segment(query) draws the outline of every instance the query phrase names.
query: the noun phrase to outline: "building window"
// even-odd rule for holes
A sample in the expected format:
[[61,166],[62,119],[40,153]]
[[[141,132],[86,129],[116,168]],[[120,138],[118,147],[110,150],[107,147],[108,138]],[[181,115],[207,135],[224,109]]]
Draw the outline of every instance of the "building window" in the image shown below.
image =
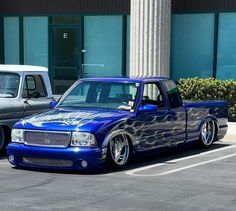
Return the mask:
[[80,16],[55,16],[51,18],[51,24],[56,24],[54,25],[59,24],[79,24],[81,23],[81,19]]
[[24,64],[37,65],[48,67],[48,18],[46,17],[24,17],[23,22],[24,20]]
[[218,50],[217,55],[218,59],[217,64],[217,72],[216,77],[219,79],[236,79],[236,41],[235,37],[236,29],[236,13],[223,13],[219,15],[219,29],[218,46]]
[[192,77],[200,77],[205,78],[213,76],[213,63],[214,41],[214,14],[177,14],[172,16],[172,37],[171,60],[171,76],[175,81],[181,78]]
[[4,59],[5,61],[4,54],[4,21],[3,17],[0,17],[0,47],[1,45],[0,52],[0,63],[3,64],[4,64]]
[[100,76],[122,76],[122,16],[84,16],[84,47],[83,51],[84,55],[84,62],[82,65],[82,70],[85,77]]
[[4,20],[4,45],[5,63],[8,64],[18,64],[20,63],[19,50],[19,18],[17,17],[5,17]]
[[126,42],[127,44],[126,47],[127,45],[126,50],[126,75],[129,76],[130,74],[130,16],[127,16],[127,33]]

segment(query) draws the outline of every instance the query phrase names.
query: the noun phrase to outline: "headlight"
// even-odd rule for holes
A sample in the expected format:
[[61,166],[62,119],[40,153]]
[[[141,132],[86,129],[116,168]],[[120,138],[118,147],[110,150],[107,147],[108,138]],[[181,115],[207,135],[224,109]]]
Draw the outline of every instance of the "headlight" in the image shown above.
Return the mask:
[[24,143],[24,139],[23,134],[24,136],[24,130],[20,129],[12,129],[11,134],[11,141],[13,142],[20,143]]
[[72,132],[71,146],[82,146],[93,147],[97,146],[97,144],[96,139],[94,135],[90,133],[80,132]]

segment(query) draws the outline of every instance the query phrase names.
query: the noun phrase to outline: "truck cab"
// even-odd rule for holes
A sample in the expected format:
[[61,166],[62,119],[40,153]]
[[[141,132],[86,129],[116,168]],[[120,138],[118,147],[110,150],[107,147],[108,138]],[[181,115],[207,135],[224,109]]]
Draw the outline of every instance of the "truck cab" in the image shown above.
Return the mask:
[[[137,118],[145,122],[143,130],[143,134],[137,149],[138,150],[150,149],[160,147],[166,146],[167,147],[177,145],[185,142],[186,138],[186,123],[187,119],[186,110],[184,106],[176,85],[173,81],[166,78],[146,78],[143,81],[143,89],[141,93],[143,93],[140,97],[141,101],[137,113],[138,113]],[[153,140],[158,139],[158,143],[153,145],[153,142],[148,142],[152,144],[148,144],[147,139]],[[152,134],[152,136],[149,135]]]
[[13,125],[20,119],[38,112],[50,109],[49,104],[53,99],[51,87],[48,75],[48,70],[44,67],[35,66],[19,65],[0,65],[0,152],[5,151],[6,144],[10,141],[10,131]]

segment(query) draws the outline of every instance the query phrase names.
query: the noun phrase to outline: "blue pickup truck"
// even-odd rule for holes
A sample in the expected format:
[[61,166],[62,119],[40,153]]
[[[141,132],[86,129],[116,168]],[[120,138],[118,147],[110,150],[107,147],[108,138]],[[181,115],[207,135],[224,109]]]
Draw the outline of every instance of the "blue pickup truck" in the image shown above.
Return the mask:
[[170,147],[192,141],[198,140],[201,145],[208,148],[212,143],[224,137],[227,131],[227,105],[225,101],[214,101],[194,102],[183,103],[175,83],[167,78],[155,77],[148,77],[144,78],[90,78],[77,81],[62,97],[57,103],[50,103],[54,109],[26,118],[15,124],[11,135],[12,141],[7,148],[7,156],[10,163],[15,166],[37,168],[87,170],[102,166],[106,162],[118,168],[122,168],[126,165],[133,154],[154,149]]

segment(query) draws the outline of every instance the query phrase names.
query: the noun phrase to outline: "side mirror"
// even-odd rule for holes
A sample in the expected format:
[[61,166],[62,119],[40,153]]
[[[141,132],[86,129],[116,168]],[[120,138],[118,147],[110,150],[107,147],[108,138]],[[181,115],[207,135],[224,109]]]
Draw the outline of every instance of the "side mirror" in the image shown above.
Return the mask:
[[49,103],[50,108],[53,109],[55,108],[58,102],[57,101],[53,101]]
[[156,105],[148,104],[147,105],[141,106],[139,109],[140,112],[153,112],[157,111],[157,107],[158,108]]

